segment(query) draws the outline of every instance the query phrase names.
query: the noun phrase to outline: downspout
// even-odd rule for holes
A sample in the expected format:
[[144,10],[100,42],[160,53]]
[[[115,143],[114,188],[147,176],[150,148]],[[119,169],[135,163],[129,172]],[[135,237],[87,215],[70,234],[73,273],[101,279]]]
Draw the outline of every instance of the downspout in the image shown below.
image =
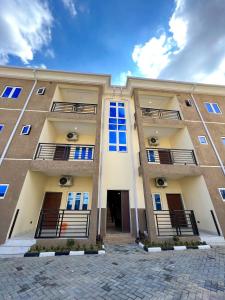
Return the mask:
[[25,111],[30,99],[33,92],[37,83],[36,74],[36,69],[33,69],[34,79],[35,81],[31,90],[26,100],[22,109],[15,125],[8,140],[2,153],[0,159],[0,166],[1,166],[4,159],[11,143],[17,129]]
[[198,113],[203,125],[205,130],[207,133],[207,134],[212,146],[218,160],[222,170],[224,177],[225,175],[225,168],[219,154],[215,145],[212,138],[210,133],[205,122],[201,113],[199,109],[193,94],[194,94],[195,85],[193,85],[191,96],[192,99],[196,109]]

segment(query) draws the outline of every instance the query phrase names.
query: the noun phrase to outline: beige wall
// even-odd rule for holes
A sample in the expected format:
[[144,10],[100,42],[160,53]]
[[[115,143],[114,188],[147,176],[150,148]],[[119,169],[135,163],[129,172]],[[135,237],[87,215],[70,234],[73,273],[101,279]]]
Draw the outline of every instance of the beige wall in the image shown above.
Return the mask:
[[95,144],[95,136],[93,135],[85,135],[83,134],[79,135],[78,141],[69,141],[66,139],[66,135],[62,134],[61,135],[57,135],[55,139],[55,142],[58,143],[66,143],[73,144],[77,145],[75,144],[93,145]]
[[187,127],[179,129],[173,136],[171,136],[170,140],[171,146],[172,148],[183,149],[189,149],[193,150],[194,148],[193,144],[190,137],[189,133],[187,129]]

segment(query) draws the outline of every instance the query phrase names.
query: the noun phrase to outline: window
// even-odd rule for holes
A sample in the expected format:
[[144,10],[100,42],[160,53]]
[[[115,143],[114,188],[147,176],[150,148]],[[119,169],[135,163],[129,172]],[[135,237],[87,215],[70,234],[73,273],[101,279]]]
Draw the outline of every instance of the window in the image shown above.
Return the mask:
[[77,147],[76,145],[74,152],[74,159],[77,160],[93,160],[93,153],[94,155],[93,147]]
[[223,201],[225,201],[225,188],[219,188],[219,192]]
[[6,86],[1,96],[1,97],[6,98],[11,98],[15,99],[18,98],[22,89],[21,87],[16,87]]
[[7,184],[0,184],[0,199],[4,199],[5,196],[7,192],[9,185]]
[[221,137],[223,145],[225,145],[225,137]]
[[0,124],[0,132],[2,132],[4,128],[4,124]]
[[189,99],[185,100],[185,102],[186,106],[191,107],[192,105],[192,101]]
[[208,112],[210,113],[221,114],[221,111],[219,105],[216,103],[205,103],[205,107]]
[[89,193],[87,192],[69,192],[68,195],[67,205],[66,209],[69,210],[86,210],[88,209],[89,199]]
[[31,125],[25,125],[22,127],[21,134],[22,135],[29,135],[29,134],[31,130]]
[[148,162],[155,163],[156,163],[156,159],[158,163],[159,160],[158,153],[157,149],[156,151],[154,150],[148,150],[147,153]]
[[198,137],[200,144],[206,144],[204,145],[208,144],[207,140],[205,136],[198,136]]
[[154,205],[154,209],[160,211],[162,210],[161,198],[160,194],[153,194]]
[[126,129],[127,129],[125,113],[125,104],[121,102],[110,102],[109,115],[109,128],[108,126],[109,132],[109,151],[114,152],[126,152],[127,150],[127,134]]

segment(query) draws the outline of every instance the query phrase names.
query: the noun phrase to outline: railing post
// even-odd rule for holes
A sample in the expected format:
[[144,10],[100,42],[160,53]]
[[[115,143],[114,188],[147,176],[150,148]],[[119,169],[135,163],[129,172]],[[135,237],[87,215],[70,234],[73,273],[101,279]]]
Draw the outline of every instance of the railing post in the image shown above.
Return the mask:
[[192,226],[192,230],[194,235],[199,235],[199,233],[196,220],[194,215],[194,211],[192,209],[190,212],[190,219]]
[[190,150],[192,151],[192,155],[194,163],[197,165],[198,165],[194,151],[195,150]]
[[63,220],[64,216],[64,210],[62,210],[62,215],[59,211],[59,215],[61,216],[60,228],[59,231],[59,237],[61,237],[61,233]]
[[160,236],[160,233],[158,219],[158,214],[155,214],[157,227],[158,236]]

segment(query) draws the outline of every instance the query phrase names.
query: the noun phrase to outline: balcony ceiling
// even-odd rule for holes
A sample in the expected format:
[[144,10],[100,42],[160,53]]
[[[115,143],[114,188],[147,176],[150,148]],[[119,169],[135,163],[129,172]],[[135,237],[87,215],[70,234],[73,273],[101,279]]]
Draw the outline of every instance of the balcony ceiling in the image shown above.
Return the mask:
[[154,109],[162,108],[166,109],[169,105],[172,99],[172,97],[170,96],[158,96],[152,95],[154,96],[148,95],[141,95],[140,98],[140,105],[141,107],[150,108],[156,108]]
[[81,135],[95,135],[96,129],[96,128],[95,124],[91,123],[87,123],[79,121],[79,123],[77,122],[60,122],[56,121],[58,122],[52,122],[55,129],[58,134],[66,134],[69,132],[74,132],[74,131]]
[[161,127],[157,127],[145,126],[144,129],[144,135],[145,137],[156,136],[160,138],[169,138],[174,135],[178,133],[179,129],[175,128]]

